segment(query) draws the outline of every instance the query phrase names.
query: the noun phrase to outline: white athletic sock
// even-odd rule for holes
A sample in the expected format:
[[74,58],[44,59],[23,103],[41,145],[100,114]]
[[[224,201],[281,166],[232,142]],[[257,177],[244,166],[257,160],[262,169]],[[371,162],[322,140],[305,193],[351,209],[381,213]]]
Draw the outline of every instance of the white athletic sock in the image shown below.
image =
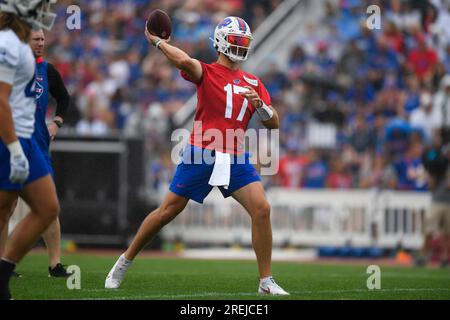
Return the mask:
[[270,277],[261,278],[260,280],[260,284],[263,285],[267,284],[268,283],[272,283],[274,282],[273,277],[274,276],[268,276]]
[[126,259],[124,254],[122,254],[120,258],[121,258],[122,262],[127,265],[131,264],[132,262],[132,260],[130,260]]

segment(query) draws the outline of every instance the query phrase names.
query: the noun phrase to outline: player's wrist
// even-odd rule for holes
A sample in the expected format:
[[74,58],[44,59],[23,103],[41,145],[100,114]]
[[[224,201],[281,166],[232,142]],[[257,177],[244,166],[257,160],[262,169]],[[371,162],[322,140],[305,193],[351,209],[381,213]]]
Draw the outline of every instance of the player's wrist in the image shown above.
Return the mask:
[[54,118],[53,123],[55,123],[59,130],[63,125],[63,121],[62,121],[59,119],[55,119]]
[[263,99],[258,99],[256,103],[256,105],[257,103],[256,108],[262,108],[264,104],[265,103],[261,100]]
[[261,107],[256,108],[256,112],[257,112],[259,116],[262,121],[267,121],[271,119],[274,115],[274,113],[272,109],[268,106],[261,100]]
[[163,41],[161,38],[157,37],[155,37],[155,38],[152,42],[155,47],[159,49],[160,46]]
[[7,147],[11,155],[11,156],[15,157],[16,156],[24,155],[24,153],[21,145],[19,140],[17,140],[7,145]]

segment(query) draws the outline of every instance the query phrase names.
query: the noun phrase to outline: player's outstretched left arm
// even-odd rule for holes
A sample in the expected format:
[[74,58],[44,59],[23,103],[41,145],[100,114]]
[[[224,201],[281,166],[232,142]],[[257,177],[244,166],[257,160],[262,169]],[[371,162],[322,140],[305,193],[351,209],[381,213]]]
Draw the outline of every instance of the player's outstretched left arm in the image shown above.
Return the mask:
[[187,53],[177,47],[173,46],[168,43],[169,40],[165,40],[153,35],[146,29],[145,34],[149,42],[154,45],[163,52],[163,53],[172,64],[177,68],[185,72],[193,82],[198,82],[201,80],[203,71],[201,65],[199,61],[190,57]]
[[256,111],[260,117],[263,124],[266,128],[271,129],[279,129],[280,122],[279,121],[279,117],[277,111],[271,106],[267,106],[259,96],[259,95],[251,86],[246,86],[248,91],[240,94],[247,99],[256,109]]

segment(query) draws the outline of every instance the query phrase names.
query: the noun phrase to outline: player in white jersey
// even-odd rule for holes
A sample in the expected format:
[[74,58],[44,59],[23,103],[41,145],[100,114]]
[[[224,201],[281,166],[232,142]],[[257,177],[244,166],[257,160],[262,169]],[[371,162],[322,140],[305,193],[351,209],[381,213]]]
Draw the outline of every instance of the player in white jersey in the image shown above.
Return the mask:
[[19,196],[30,206],[31,211],[17,226],[11,236],[10,240],[0,261],[0,299],[11,299],[9,288],[9,280],[15,267],[32,247],[40,235],[59,214],[59,205],[54,184],[43,156],[36,144],[31,138],[34,131],[34,119],[36,107],[36,98],[34,90],[35,80],[35,62],[33,54],[28,44],[31,28],[35,29],[42,28],[50,30],[53,24],[56,15],[50,12],[50,4],[57,0],[0,0],[0,230],[2,230],[9,217],[12,207]]

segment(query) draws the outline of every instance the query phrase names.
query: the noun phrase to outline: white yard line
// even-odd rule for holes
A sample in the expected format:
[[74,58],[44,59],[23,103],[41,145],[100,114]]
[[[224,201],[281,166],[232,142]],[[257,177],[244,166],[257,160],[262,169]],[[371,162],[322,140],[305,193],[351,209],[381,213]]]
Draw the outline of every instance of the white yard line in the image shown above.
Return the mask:
[[[188,298],[211,297],[218,296],[235,297],[258,296],[258,293],[232,293],[210,292],[206,292],[205,293],[185,294],[169,295],[165,294],[157,295],[123,296],[118,296],[99,298],[86,298],[86,300],[123,300],[130,299],[128,300],[143,299],[181,299]],[[360,289],[338,290],[317,290],[295,291],[290,291],[291,295],[300,295],[323,294],[334,294],[357,293],[377,293],[394,292],[421,292],[444,291],[450,292],[450,288],[398,288],[396,289],[384,289],[376,290]],[[86,289],[87,292],[99,292],[104,291],[107,289]],[[110,294],[114,294],[113,290]]]

